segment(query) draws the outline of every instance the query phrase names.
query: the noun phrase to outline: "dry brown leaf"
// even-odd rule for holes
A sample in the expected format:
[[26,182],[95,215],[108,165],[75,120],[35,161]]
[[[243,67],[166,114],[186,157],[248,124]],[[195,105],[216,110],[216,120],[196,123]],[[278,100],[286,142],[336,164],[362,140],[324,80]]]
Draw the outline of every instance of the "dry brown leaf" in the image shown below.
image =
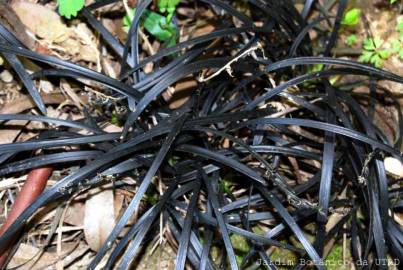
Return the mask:
[[397,213],[395,213],[394,216],[396,222],[401,226],[403,226],[403,214]]
[[80,45],[79,49],[79,53],[76,58],[77,61],[84,61],[88,62],[97,63],[98,60],[97,55],[98,54],[96,50],[92,46],[88,45]]
[[91,249],[97,252],[105,241],[115,225],[115,220],[114,197],[113,189],[110,188],[106,189],[100,187],[90,191],[90,196],[87,200],[85,204],[84,229],[85,238]]
[[197,85],[197,81],[193,79],[185,79],[182,81],[177,83],[174,88],[171,87],[165,92],[163,94],[164,99],[168,102],[170,102],[169,107],[171,109],[175,109],[180,107],[181,106],[189,99],[193,92],[193,90]]
[[[33,266],[32,263],[35,260],[31,260],[40,253],[40,249],[38,248],[27,244],[21,243],[16,252],[7,266],[7,269],[15,268],[21,270],[35,270],[54,269],[53,265],[59,261],[57,254],[52,252],[44,252],[38,261]],[[75,250],[77,246],[77,243],[63,243],[63,251],[62,253],[63,257],[69,254]]]
[[42,5],[28,2],[16,1],[12,1],[12,7],[24,25],[32,32],[39,37],[42,38],[51,43],[56,42],[61,42],[67,39],[70,35],[70,31],[68,27],[64,24],[59,15],[54,11]]
[[108,123],[103,129],[103,131],[108,132],[106,133],[122,132],[123,128],[115,125],[114,124],[110,124]]
[[115,193],[114,205],[115,215],[115,220],[117,220],[121,215],[123,211],[123,204],[125,197],[124,195],[119,193]]
[[71,225],[78,226],[83,226],[83,222],[85,213],[85,204],[79,201],[72,201],[74,202],[70,203],[66,212],[64,222]]
[[[9,4],[10,1],[0,1],[0,14],[2,26],[3,26],[9,30],[26,46],[31,49],[35,49],[35,41],[33,37],[29,35],[27,30],[25,26],[21,21],[15,12]],[[2,64],[0,58],[0,65]]]
[[[1,129],[0,132],[0,144],[12,143],[20,133],[20,129],[16,129],[15,128],[11,129]],[[12,126],[17,125],[24,125],[28,122],[26,121],[8,121],[7,124],[8,125]]]
[[80,61],[81,60],[89,62],[98,63],[100,60],[99,53],[96,42],[96,38],[92,31],[90,30],[86,24],[82,23],[79,23],[74,29],[74,34],[79,41],[80,42],[78,47],[79,51],[78,55],[76,55],[76,61]]
[[200,28],[199,28],[193,33],[192,34],[192,38],[193,38],[205,35],[210,33],[214,31],[215,29],[214,25],[208,24],[204,26]]
[[[20,113],[24,111],[35,107],[36,106],[34,102],[30,96],[21,96],[21,97],[5,104],[0,110],[0,114],[13,114]],[[41,94],[42,101],[46,104],[58,104],[64,102],[66,99],[64,95],[58,94],[54,93],[56,94]]]
[[120,71],[120,67],[118,63],[117,65],[117,62],[114,62],[106,57],[102,57],[101,60],[101,62],[102,68],[107,75],[115,79],[118,78],[118,75]]
[[75,39],[71,38],[66,40],[61,43],[60,44],[70,56],[74,56],[79,55],[80,51],[80,47],[81,45],[79,41]]
[[82,105],[85,105],[84,101],[74,92],[70,85],[65,79],[61,79],[60,82],[60,89],[67,94],[78,108],[81,109],[83,108]]
[[89,250],[89,248],[84,242],[80,242],[80,245],[70,254],[65,258],[63,262],[66,267],[66,269],[85,269],[87,265],[91,262],[89,260],[86,264],[82,264],[83,267],[77,266],[73,264],[77,261],[81,263],[83,255]]

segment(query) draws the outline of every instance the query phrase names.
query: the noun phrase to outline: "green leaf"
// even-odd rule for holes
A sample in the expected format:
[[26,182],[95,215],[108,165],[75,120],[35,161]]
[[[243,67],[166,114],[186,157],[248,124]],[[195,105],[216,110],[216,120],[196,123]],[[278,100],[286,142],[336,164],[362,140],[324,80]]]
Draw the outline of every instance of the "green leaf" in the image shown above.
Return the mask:
[[144,13],[146,17],[144,20],[144,25],[145,29],[158,39],[162,41],[166,41],[173,36],[175,30],[175,26],[173,24],[167,25],[166,22],[166,17],[163,16],[153,12],[147,11],[149,12],[144,12]]
[[176,45],[176,41],[178,37],[178,33],[176,33],[173,35],[172,36],[168,41],[165,41],[167,42],[163,45],[167,48],[169,48],[175,45]]
[[402,32],[403,30],[403,19],[401,20],[399,20],[397,26],[397,31]]
[[391,51],[393,53],[397,53],[401,50],[402,46],[401,42],[400,41],[400,40],[395,39],[391,39],[390,42],[392,48]]
[[69,19],[72,17],[73,17],[77,16],[77,12],[81,10],[84,6],[85,4],[85,0],[58,0],[58,10],[59,14]]
[[225,180],[221,180],[223,181],[220,181],[219,185],[222,192],[227,194],[231,194],[231,188],[232,184],[229,182]]
[[375,66],[379,68],[383,66],[383,61],[379,55],[378,54],[374,54],[371,59],[370,62],[371,63],[375,65]]
[[375,38],[374,37],[373,42],[375,46],[375,48],[379,48],[384,44],[384,40],[380,38]]
[[358,38],[355,34],[351,34],[353,35],[348,36],[346,41],[347,45],[351,47],[353,45],[357,42]]
[[316,64],[312,66],[311,67],[309,71],[311,73],[318,72],[322,70],[323,70],[324,66],[323,64]]
[[368,39],[368,38],[363,41],[363,46],[364,50],[370,51],[374,51],[376,49],[373,39]]
[[174,13],[176,9],[176,7],[180,2],[180,0],[159,0],[157,4],[158,4],[159,11],[163,13],[167,12],[168,14],[166,18],[168,23],[169,22],[170,22]]
[[387,50],[380,50],[379,52],[378,50],[378,55],[383,59],[388,59],[390,56],[390,52]]
[[167,10],[169,0],[158,0],[157,4],[160,11],[160,12],[164,13],[162,12],[166,12],[166,8]]
[[111,117],[111,123],[115,125],[120,126],[119,117],[119,116],[116,110],[113,110]]
[[377,49],[381,48],[384,43],[384,40],[379,38],[375,38],[373,39],[365,39],[363,43],[363,48],[368,51],[375,51]]
[[172,13],[175,11],[176,7],[180,2],[180,0],[158,0],[158,7],[161,12],[165,12]]
[[372,57],[375,53],[370,51],[364,51],[362,55],[358,58],[358,61],[366,63],[369,63],[370,62]]
[[390,0],[390,4],[393,4],[398,1],[396,0]]
[[342,24],[352,26],[352,25],[356,25],[359,21],[361,13],[361,9],[357,8],[350,9],[352,10],[347,11],[343,18],[341,22]]
[[[176,45],[176,38],[178,35],[178,29],[171,21],[168,25],[166,17],[155,12],[149,11],[150,10],[145,10],[142,15],[141,20],[146,30],[160,41],[166,41],[169,46]],[[123,19],[123,23],[125,27],[126,32],[130,26],[131,22],[131,18],[133,18],[135,13],[135,8],[129,11],[132,14],[127,14]]]
[[403,40],[403,19],[399,19],[397,25],[396,29],[399,33],[400,35],[400,39]]
[[363,43],[364,46],[363,46],[365,50],[370,51],[374,51],[382,46],[384,42],[384,40],[380,38],[373,38],[375,39],[370,38],[366,38]]

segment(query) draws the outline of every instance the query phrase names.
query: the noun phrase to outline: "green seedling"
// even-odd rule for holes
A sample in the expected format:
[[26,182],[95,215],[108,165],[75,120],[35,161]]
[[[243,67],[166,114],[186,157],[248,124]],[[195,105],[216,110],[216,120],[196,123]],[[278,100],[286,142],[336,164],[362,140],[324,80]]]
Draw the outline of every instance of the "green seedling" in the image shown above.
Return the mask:
[[161,13],[163,13],[167,12],[168,14],[166,18],[168,24],[170,22],[176,10],[177,5],[180,3],[180,0],[159,0],[157,4],[159,9]]
[[309,73],[313,73],[318,72],[323,70],[324,66],[323,64],[316,64],[312,65],[309,65],[307,68],[307,72]]
[[85,4],[85,0],[58,0],[58,11],[60,15],[66,17],[64,18],[71,19],[72,17],[76,17],[78,12],[83,8]]
[[222,192],[227,194],[231,194],[231,189],[233,185],[233,184],[228,181],[224,179],[225,180],[223,180],[219,182],[219,186]]
[[365,39],[363,43],[363,50],[362,55],[357,59],[361,62],[374,64],[375,66],[379,68],[383,66],[383,62],[390,57],[391,54],[389,50],[383,48],[384,40],[383,40],[379,38],[376,38],[372,39]]
[[111,119],[111,123],[117,126],[120,126],[121,124],[119,119],[119,115],[117,111],[115,110],[112,111]]
[[359,23],[361,13],[361,9],[357,8],[353,8],[346,12],[341,22],[343,25],[352,26],[353,26]]
[[[152,35],[159,40],[165,42],[165,47],[171,47],[176,44],[176,40],[179,34],[179,31],[176,25],[171,22],[167,23],[167,18],[164,16],[155,12],[149,10],[145,10],[141,18],[141,22],[146,30]],[[123,18],[124,30],[128,32],[131,23],[134,17],[136,9],[127,9],[127,15]]]
[[154,195],[145,195],[146,199],[146,200],[149,204],[154,205],[158,202],[158,197],[156,193],[152,194]]
[[349,264],[345,263],[343,259],[343,246],[340,244],[336,244],[326,258],[325,263],[328,267],[326,268],[329,270],[345,270],[350,269]]
[[349,47],[351,47],[357,42],[358,38],[355,34],[351,34],[353,35],[349,35],[347,38],[346,43]]

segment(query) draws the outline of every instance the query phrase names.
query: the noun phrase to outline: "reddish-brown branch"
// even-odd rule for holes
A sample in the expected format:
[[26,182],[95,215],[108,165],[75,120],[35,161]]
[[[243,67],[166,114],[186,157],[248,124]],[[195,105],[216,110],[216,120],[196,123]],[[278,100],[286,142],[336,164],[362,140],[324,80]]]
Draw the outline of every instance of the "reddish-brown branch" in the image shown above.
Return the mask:
[[[26,208],[33,203],[36,199],[42,192],[45,188],[48,180],[51,174],[53,169],[50,167],[45,167],[32,170],[28,175],[28,176],[9,213],[5,222],[2,226],[0,230],[0,235],[2,235],[13,223]],[[15,242],[10,242],[7,250],[0,255],[0,268],[4,267],[4,265],[7,261],[7,257]]]

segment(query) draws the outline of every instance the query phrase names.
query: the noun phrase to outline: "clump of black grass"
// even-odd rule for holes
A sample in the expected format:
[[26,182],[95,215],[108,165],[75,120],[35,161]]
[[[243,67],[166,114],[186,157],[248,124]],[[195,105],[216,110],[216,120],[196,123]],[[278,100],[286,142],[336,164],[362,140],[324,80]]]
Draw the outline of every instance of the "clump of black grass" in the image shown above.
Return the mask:
[[[377,96],[386,94],[377,81],[386,80],[403,83],[403,78],[386,71],[355,62],[330,57],[335,44],[346,1],[339,1],[336,18],[330,17],[325,7],[314,1],[307,1],[302,12],[298,12],[290,0],[249,0],[249,16],[235,9],[230,0],[202,0],[197,4],[218,14],[215,31],[159,51],[155,55],[140,59],[138,34],[140,14],[151,4],[151,0],[140,1],[125,44],[121,44],[92,14],[97,9],[116,0],[94,2],[82,10],[82,16],[103,38],[104,45],[120,59],[122,68],[119,79],[114,79],[78,65],[28,50],[4,27],[0,28],[0,52],[14,69],[43,114],[46,109],[34,84],[35,79],[44,77],[76,79],[86,78],[102,85],[127,105],[129,113],[124,118],[124,131],[120,133],[105,133],[101,128],[106,118],[92,117],[90,108],[86,118],[80,121],[62,120],[29,114],[0,115],[3,127],[7,126],[7,120],[39,121],[49,125],[49,131],[29,141],[0,145],[1,175],[12,176],[46,164],[68,169],[73,164],[82,164],[79,168],[50,187],[23,213],[0,239],[0,249],[4,250],[13,234],[22,229],[28,220],[42,207],[58,201],[65,201],[78,192],[104,184],[112,179],[119,188],[137,191],[106,241],[91,262],[88,269],[95,269],[103,259],[107,258],[105,269],[127,269],[159,230],[160,216],[178,244],[175,269],[184,269],[186,262],[195,269],[277,268],[278,258],[268,251],[270,247],[289,252],[295,259],[292,269],[303,269],[307,262],[319,269],[325,269],[325,248],[333,241],[337,243],[346,235],[350,257],[359,269],[366,263],[369,269],[387,269],[391,259],[403,260],[402,225],[395,220],[395,213],[402,213],[402,191],[397,181],[388,178],[382,159],[389,155],[402,160],[401,143],[402,119],[399,106],[394,136],[387,134],[375,124],[374,118]],[[198,81],[193,93],[181,107],[172,110],[160,95],[168,88],[188,76]],[[121,238],[122,231],[146,196],[155,198]],[[21,61],[25,57],[36,63],[42,70],[29,75]],[[370,94],[351,94],[357,85],[369,85]],[[330,83],[330,77],[350,75],[348,83]],[[160,195],[153,179],[157,176],[167,189]],[[312,56],[313,46],[323,45],[323,55]],[[121,181],[124,176],[136,179],[136,188]],[[233,235],[241,236],[246,242],[240,251]],[[154,63],[154,71],[145,75],[142,68],[148,63]],[[310,39],[307,31],[317,31],[315,45]],[[341,215],[330,228],[326,225],[336,215]],[[76,145],[74,152],[59,147]],[[311,71],[314,65],[324,65],[320,71]],[[319,18],[307,19],[314,9]],[[316,25],[327,23],[329,31]],[[363,99],[368,105],[365,110],[361,104]],[[40,157],[33,155],[42,148]],[[82,135],[81,130],[87,130],[89,135]]]

